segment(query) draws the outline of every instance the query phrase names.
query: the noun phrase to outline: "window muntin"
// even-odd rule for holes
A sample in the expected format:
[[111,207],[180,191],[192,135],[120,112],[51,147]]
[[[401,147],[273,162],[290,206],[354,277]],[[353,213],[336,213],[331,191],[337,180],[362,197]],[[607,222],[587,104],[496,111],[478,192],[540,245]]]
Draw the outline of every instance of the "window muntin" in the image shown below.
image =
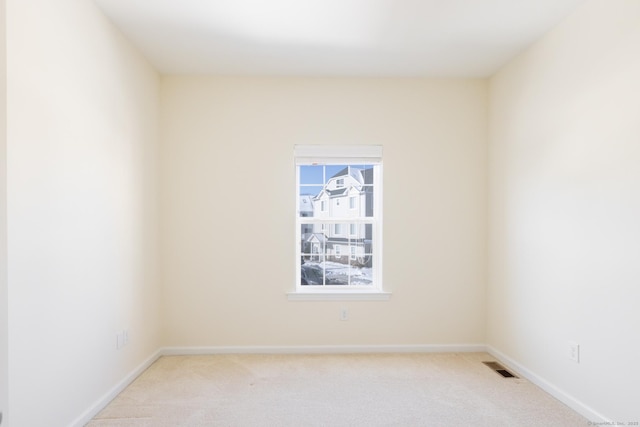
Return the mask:
[[[345,285],[371,288],[374,283],[373,243],[363,238],[344,239],[333,241],[322,233],[314,233],[313,228],[309,228],[309,224],[302,224],[300,230],[300,234],[309,236],[301,245],[300,286],[339,286],[343,289]],[[364,237],[367,233],[367,228],[371,229],[368,224],[358,224],[362,230],[358,235]],[[322,224],[318,226],[318,230],[322,230]],[[351,224],[342,224],[346,227]]]
[[[379,190],[374,184],[374,175],[381,165],[371,164],[342,164],[316,165],[297,165],[298,179],[298,196],[311,196],[313,201],[312,209],[318,209],[322,212],[327,212],[328,216],[338,218],[373,217],[376,194]],[[306,216],[299,206],[298,216]],[[349,210],[356,210],[356,212],[346,212]],[[338,185],[339,180],[343,185]]]
[[382,292],[380,268],[381,216],[381,159],[377,158],[367,162],[357,161],[352,162],[327,156],[326,158],[296,159],[297,199],[309,198],[312,202],[303,204],[313,206],[312,212],[302,212],[302,202],[298,202],[297,227],[297,281],[296,290],[300,292],[315,290],[357,290]]

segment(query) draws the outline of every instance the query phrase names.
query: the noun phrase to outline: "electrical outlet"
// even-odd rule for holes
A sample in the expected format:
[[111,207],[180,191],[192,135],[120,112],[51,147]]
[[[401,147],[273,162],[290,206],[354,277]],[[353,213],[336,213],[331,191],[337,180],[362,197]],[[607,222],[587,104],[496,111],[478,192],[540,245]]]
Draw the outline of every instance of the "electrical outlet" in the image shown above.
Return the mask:
[[577,363],[579,363],[580,359],[580,347],[578,343],[573,342],[569,342],[568,345],[569,354],[569,358]]
[[123,329],[123,330],[117,333],[116,336],[116,349],[120,349],[125,346],[128,345],[129,341],[129,330],[127,329]]
[[124,337],[122,332],[118,332],[116,335],[116,349],[121,349],[124,345]]
[[349,314],[347,309],[346,308],[342,308],[340,311],[340,320],[343,321],[347,321],[349,318]]

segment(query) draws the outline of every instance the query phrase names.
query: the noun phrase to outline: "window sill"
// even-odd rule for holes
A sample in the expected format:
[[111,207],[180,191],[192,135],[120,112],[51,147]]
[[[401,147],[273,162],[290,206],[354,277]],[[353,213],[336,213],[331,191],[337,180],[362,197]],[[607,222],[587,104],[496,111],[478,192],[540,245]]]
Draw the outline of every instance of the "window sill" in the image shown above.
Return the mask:
[[388,301],[391,297],[391,292],[325,292],[314,292],[310,291],[308,292],[287,292],[287,299],[290,301]]

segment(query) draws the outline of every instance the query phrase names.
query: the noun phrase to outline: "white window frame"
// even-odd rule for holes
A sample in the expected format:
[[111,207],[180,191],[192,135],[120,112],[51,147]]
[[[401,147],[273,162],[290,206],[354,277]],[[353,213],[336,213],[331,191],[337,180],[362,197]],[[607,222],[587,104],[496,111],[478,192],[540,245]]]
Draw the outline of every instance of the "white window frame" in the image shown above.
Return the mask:
[[[296,145],[294,151],[296,177],[295,188],[296,201],[295,242],[296,253],[295,260],[295,289],[288,293],[288,300],[389,300],[391,293],[383,291],[382,274],[382,199],[383,193],[382,182],[382,146],[376,145],[338,146],[330,145]],[[331,224],[345,223],[372,224],[372,285],[323,285],[305,286],[301,285],[301,261],[302,257],[301,238],[301,226],[308,223]],[[370,165],[374,168],[373,177],[373,216],[356,218],[348,217],[301,217],[299,204],[300,174],[299,166],[310,165],[350,165]],[[351,258],[350,252],[347,258]]]

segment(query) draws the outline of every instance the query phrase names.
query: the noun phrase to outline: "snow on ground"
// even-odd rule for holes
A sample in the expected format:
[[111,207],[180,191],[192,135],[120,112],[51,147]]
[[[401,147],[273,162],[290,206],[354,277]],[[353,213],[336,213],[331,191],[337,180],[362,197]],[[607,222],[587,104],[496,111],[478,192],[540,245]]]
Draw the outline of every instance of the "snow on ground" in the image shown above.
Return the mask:
[[[372,283],[372,269],[369,267],[360,267],[329,261],[323,262],[326,273],[326,278],[329,284],[345,284],[349,283],[348,279],[351,275],[351,284],[356,285],[368,285]],[[304,265],[316,266],[322,269],[323,263],[321,262],[306,261]]]

